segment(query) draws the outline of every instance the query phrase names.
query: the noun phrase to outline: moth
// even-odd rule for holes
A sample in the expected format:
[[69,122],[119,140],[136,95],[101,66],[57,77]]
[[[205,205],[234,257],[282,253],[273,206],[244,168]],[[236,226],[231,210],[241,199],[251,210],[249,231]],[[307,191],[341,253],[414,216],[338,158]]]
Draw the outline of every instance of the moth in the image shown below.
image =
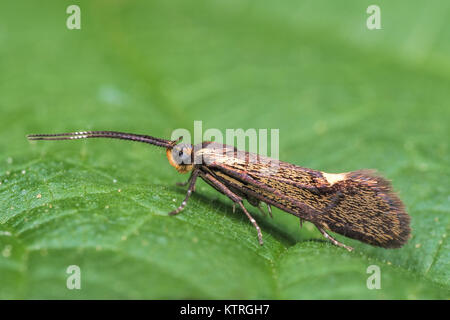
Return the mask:
[[179,214],[185,207],[191,195],[195,190],[196,180],[200,178],[233,201],[233,212],[238,204],[256,230],[259,242],[263,244],[261,229],[243,204],[243,200],[260,209],[261,203],[265,203],[270,216],[272,216],[271,205],[300,218],[300,225],[304,221],[311,222],[323,236],[334,244],[350,251],[354,249],[338,241],[330,235],[329,231],[375,246],[386,248],[399,248],[407,242],[410,235],[410,217],[406,212],[403,204],[393,190],[389,182],[372,170],[361,170],[343,173],[330,173],[314,170],[244,151],[239,151],[235,147],[208,141],[195,145],[180,143],[181,139],[167,140],[144,135],[110,131],[84,131],[80,132],[53,134],[35,134],[26,136],[30,140],[71,140],[93,138],[107,138],[137,141],[165,148],[169,163],[180,173],[190,173],[189,180],[178,185],[188,186],[185,198],[179,207],[168,214],[173,215]]

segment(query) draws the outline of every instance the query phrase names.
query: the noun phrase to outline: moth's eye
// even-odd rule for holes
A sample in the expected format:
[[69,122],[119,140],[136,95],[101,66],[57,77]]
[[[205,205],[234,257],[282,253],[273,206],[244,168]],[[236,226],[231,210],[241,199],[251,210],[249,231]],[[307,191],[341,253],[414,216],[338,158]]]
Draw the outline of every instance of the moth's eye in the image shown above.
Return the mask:
[[175,162],[180,165],[183,164],[190,164],[191,160],[191,148],[187,147],[183,145],[177,145],[172,151],[172,156]]

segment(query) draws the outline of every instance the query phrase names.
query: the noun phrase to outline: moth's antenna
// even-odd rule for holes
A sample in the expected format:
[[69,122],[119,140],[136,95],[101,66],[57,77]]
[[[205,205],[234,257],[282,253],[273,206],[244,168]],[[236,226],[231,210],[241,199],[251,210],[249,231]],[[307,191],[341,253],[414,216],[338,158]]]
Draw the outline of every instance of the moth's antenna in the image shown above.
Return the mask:
[[157,138],[151,136],[127,133],[111,131],[83,131],[79,132],[66,133],[50,134],[35,134],[27,135],[28,140],[73,140],[77,139],[98,138],[106,138],[128,140],[146,143],[154,145],[171,149],[178,142],[177,140],[173,141]]

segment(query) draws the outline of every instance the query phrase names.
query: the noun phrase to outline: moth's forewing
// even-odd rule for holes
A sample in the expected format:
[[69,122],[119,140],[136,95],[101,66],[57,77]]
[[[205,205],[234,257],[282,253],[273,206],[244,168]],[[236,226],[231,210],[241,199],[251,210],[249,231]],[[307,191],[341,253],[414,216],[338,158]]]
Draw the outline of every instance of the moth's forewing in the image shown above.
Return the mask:
[[252,199],[256,198],[324,228],[351,238],[373,245],[388,248],[394,248],[401,247],[408,239],[410,233],[409,218],[402,203],[393,191],[388,181],[376,175],[374,171],[365,170],[339,174],[329,174],[242,151],[237,151],[234,147],[210,142],[195,155],[203,157],[204,164],[222,182],[235,192]]

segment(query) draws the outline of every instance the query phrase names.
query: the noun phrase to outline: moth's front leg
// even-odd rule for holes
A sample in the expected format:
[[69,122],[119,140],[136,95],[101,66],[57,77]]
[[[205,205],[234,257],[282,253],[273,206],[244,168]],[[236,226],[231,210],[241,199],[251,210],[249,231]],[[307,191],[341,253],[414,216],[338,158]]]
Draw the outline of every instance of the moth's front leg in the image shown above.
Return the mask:
[[[191,172],[190,176],[187,181],[183,182],[177,182],[176,185],[179,186],[183,187],[189,184],[191,181],[193,177],[193,175],[195,171],[195,170]],[[195,184],[192,191],[193,192],[195,192]]]
[[170,212],[169,215],[175,215],[181,212],[184,208],[185,207],[190,196],[195,190],[195,184],[200,171],[199,169],[194,169],[192,172],[190,177],[188,181],[189,185],[186,196],[184,200],[180,206],[175,210]]
[[334,245],[345,248],[346,249],[351,252],[352,250],[353,252],[353,248],[342,243],[335,239],[330,235],[322,228],[317,225],[315,225],[317,228],[325,238],[331,241]]

